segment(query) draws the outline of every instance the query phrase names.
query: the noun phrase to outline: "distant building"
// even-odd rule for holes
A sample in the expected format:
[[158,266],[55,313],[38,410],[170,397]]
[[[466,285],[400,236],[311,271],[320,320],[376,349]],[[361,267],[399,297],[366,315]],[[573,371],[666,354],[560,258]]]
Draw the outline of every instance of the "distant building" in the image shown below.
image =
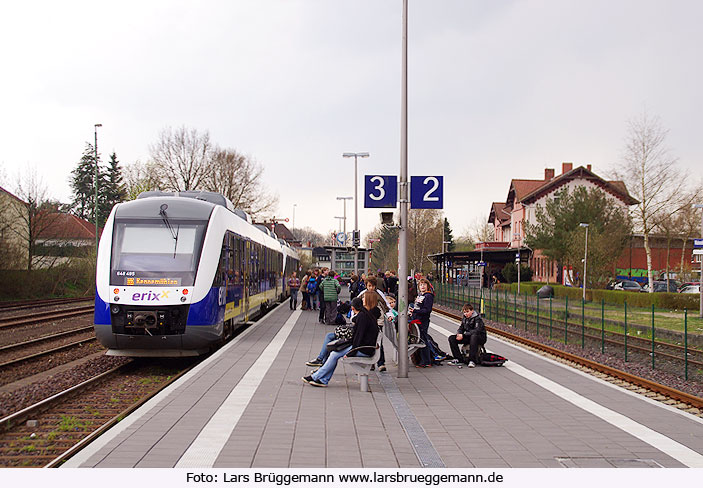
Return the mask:
[[[95,224],[91,223],[72,214],[60,212],[48,212],[41,217],[44,223],[38,233],[36,242],[37,246],[34,263],[37,268],[48,267],[67,262],[72,258],[83,258],[90,257],[94,251],[96,241],[95,234]],[[103,229],[99,229],[100,234]]]
[[0,269],[20,269],[27,268],[28,253],[28,246],[27,242],[23,237],[26,233],[22,231],[27,224],[28,216],[27,203],[22,200],[10,192],[0,186]]
[[[613,204],[626,209],[639,202],[628,193],[623,181],[608,181],[593,173],[591,165],[574,168],[572,163],[564,162],[562,166],[562,174],[555,176],[555,169],[545,168],[544,179],[538,180],[512,179],[505,202],[494,202],[491,206],[488,223],[494,226],[495,243],[503,243],[507,248],[524,249],[525,223],[536,224],[536,212],[539,207],[544,207],[549,198],[553,199],[557,191],[565,189],[572,190],[577,187],[596,188],[601,190],[609,197]],[[551,261],[538,250],[534,250],[529,264],[533,271],[533,280],[556,282],[561,275],[556,263]]]

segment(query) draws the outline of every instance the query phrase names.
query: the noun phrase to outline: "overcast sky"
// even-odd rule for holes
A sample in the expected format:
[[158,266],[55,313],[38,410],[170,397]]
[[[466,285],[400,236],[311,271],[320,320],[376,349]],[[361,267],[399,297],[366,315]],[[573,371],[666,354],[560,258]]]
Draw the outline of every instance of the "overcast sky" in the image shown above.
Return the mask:
[[[401,0],[284,0],[64,2],[4,2],[0,12],[1,75],[0,80],[0,161],[10,190],[17,170],[36,166],[54,198],[70,201],[69,177],[93,133],[93,124],[102,122],[98,142],[104,160],[114,150],[123,165],[148,160],[150,146],[165,126],[183,126],[209,132],[216,143],[250,155],[265,167],[265,184],[281,197],[276,216],[291,218],[296,203],[295,224],[325,232],[337,228],[336,215],[342,215],[342,204],[335,196],[353,195],[353,160],[341,158],[342,153],[368,151],[372,157],[359,161],[361,235],[378,222],[378,210],[363,209],[363,174],[398,174],[400,157]],[[701,120],[703,78],[701,64],[703,1],[531,1],[409,0],[409,175],[444,175],[445,211],[457,236],[475,219],[487,217],[491,201],[504,201],[511,178],[541,179],[547,166],[560,170],[562,161],[591,165],[598,175],[621,161],[628,120],[647,110],[669,128],[668,144],[682,166],[699,178],[703,164]],[[348,231],[353,227],[353,205],[347,205]]]

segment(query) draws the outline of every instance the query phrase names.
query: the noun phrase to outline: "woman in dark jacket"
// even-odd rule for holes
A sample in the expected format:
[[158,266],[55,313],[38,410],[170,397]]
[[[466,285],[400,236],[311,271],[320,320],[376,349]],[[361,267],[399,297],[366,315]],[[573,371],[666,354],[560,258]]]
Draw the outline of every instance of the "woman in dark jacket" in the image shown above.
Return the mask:
[[374,352],[379,331],[376,320],[370,311],[377,307],[377,298],[375,294],[366,294],[369,296],[363,300],[358,297],[351,301],[352,310],[357,313],[352,320],[354,324],[353,329],[352,344],[340,351],[332,351],[323,365],[317,370],[310,375],[302,378],[304,382],[314,386],[322,387],[326,387],[334,372],[339,358],[346,356],[352,349],[356,349],[353,355],[372,356]]
[[427,345],[420,350],[420,363],[415,366],[420,367],[431,367],[433,362],[433,354],[428,335],[429,321],[433,306],[434,296],[430,291],[431,288],[428,280],[423,278],[418,281],[419,294],[415,300],[414,307],[409,310],[413,320],[417,320],[421,321],[418,325],[421,340]]

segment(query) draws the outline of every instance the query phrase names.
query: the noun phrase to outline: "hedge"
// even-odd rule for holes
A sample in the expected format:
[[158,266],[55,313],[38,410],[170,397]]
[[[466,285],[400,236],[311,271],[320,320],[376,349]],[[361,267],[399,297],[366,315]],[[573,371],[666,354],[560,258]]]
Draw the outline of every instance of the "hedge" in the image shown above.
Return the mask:
[[76,263],[72,265],[63,265],[50,269],[28,270],[3,270],[0,274],[0,301],[8,301],[30,299],[40,299],[58,297],[77,297],[93,295],[95,278],[93,266],[82,263]]
[[[662,292],[654,293],[631,292],[627,291],[595,289],[586,289],[586,300],[592,302],[599,302],[603,300],[605,304],[614,305],[623,305],[626,300],[629,306],[645,308],[649,308],[653,305],[657,308],[679,310],[686,308],[690,310],[699,308],[699,295],[693,294],[666,293]],[[555,298],[566,298],[580,300],[584,294],[581,288],[568,287],[561,285],[549,284],[554,290]],[[535,295],[539,289],[548,283],[532,282],[520,283],[520,290],[521,294]],[[517,283],[510,284],[498,284],[497,289],[506,290],[514,294],[517,290]]]

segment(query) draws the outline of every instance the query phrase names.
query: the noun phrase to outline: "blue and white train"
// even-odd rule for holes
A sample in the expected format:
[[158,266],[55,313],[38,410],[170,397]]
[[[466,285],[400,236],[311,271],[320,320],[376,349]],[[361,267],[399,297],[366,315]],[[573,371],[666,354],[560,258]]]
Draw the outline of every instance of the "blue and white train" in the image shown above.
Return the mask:
[[219,193],[194,191],[170,193],[158,192],[143,192],[136,200],[115,205],[101,235],[97,260],[95,314],[95,330],[98,340],[109,349],[108,355],[174,357],[204,354],[223,343],[239,326],[264,312],[271,304],[288,296],[285,278],[298,268],[298,253],[265,227],[253,224],[246,212],[234,209],[231,202]]

